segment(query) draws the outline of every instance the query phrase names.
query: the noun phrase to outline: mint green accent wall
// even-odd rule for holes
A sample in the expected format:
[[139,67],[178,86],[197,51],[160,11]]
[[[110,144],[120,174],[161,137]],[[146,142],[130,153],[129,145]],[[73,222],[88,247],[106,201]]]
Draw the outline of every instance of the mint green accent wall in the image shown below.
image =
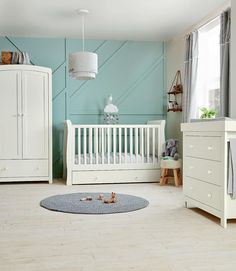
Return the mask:
[[32,38],[0,37],[0,50],[15,51],[27,51],[30,56],[32,64],[42,66],[50,67],[53,72],[53,167],[54,177],[62,176],[63,131],[63,123],[65,119],[71,119],[72,123],[89,124],[103,123],[103,111],[108,95],[112,93],[114,104],[118,105],[120,116],[120,123],[126,123],[131,124],[146,123],[148,120],[165,118],[164,108],[165,94],[165,45],[161,42],[144,42],[97,40],[90,40],[85,43],[86,50],[96,52],[99,58],[99,71],[96,79],[89,81],[80,81],[70,79],[68,75],[68,56],[70,52],[80,51],[82,47],[81,40],[72,39],[50,38]]

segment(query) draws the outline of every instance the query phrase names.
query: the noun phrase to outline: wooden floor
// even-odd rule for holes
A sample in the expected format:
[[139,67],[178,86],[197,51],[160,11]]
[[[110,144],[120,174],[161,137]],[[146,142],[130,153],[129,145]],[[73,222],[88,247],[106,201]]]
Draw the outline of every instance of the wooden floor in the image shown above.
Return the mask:
[[[170,186],[161,187],[157,184],[94,185],[68,187],[59,182],[52,185],[44,183],[12,184],[0,184],[0,271],[22,270],[26,271],[43,270],[58,271],[127,271],[131,270],[140,271],[166,271],[189,270],[193,271],[230,270],[236,270],[236,222],[231,220],[226,231],[219,224],[219,220],[203,212],[183,208],[181,188]],[[144,197],[150,201],[150,205],[144,209],[130,213],[106,215],[77,215],[49,211],[39,206],[40,200],[51,195],[75,192],[79,191],[118,192],[131,194]]]

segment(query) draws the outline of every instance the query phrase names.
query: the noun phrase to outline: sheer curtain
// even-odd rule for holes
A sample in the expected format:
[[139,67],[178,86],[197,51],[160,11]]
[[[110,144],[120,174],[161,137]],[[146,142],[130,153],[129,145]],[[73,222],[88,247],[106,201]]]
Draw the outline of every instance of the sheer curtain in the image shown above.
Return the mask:
[[231,11],[232,10],[228,9],[221,14],[221,20],[220,41],[220,56],[221,60],[220,65],[221,70],[220,79],[220,115],[221,117],[225,117],[229,116],[229,104],[230,82],[230,41],[231,35],[230,37],[231,29]]
[[196,101],[197,103],[196,82],[197,78],[198,56],[198,32],[197,30],[187,35],[186,40],[185,66],[184,88],[183,97],[183,122],[189,122],[191,118],[195,118],[196,114],[197,106]]

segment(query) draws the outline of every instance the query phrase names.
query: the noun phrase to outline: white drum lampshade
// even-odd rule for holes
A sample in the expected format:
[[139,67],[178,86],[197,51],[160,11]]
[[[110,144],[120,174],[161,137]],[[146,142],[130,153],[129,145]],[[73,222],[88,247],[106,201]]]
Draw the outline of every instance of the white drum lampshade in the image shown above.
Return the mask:
[[88,10],[84,9],[77,9],[77,14],[81,15],[82,21],[82,40],[83,50],[78,52],[72,53],[69,56],[69,74],[73,79],[82,80],[88,80],[95,79],[98,72],[98,57],[96,53],[90,52],[85,51],[85,45],[84,22],[84,18],[89,12]]
[[74,52],[76,53],[71,53],[69,56],[69,74],[73,79],[86,80],[95,79],[98,71],[98,58],[97,54],[90,52]]

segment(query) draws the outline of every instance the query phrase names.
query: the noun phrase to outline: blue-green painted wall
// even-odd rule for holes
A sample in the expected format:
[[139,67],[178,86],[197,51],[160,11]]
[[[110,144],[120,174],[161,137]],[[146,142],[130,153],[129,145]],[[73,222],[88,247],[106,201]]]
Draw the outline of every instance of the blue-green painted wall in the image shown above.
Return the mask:
[[103,119],[103,109],[108,95],[112,93],[114,104],[118,105],[120,116],[120,123],[144,123],[149,120],[166,118],[164,114],[165,64],[165,47],[163,42],[142,42],[99,40],[86,41],[86,50],[97,52],[99,59],[99,72],[96,79],[91,81],[81,81],[69,79],[67,66],[69,53],[81,50],[82,45],[80,40],[71,39],[49,38],[28,38],[0,37],[0,50],[17,51],[27,51],[34,65],[50,67],[53,72],[53,165],[54,177],[60,177],[62,173],[63,131],[63,123],[65,119],[71,119],[72,123],[93,124],[102,123]]

